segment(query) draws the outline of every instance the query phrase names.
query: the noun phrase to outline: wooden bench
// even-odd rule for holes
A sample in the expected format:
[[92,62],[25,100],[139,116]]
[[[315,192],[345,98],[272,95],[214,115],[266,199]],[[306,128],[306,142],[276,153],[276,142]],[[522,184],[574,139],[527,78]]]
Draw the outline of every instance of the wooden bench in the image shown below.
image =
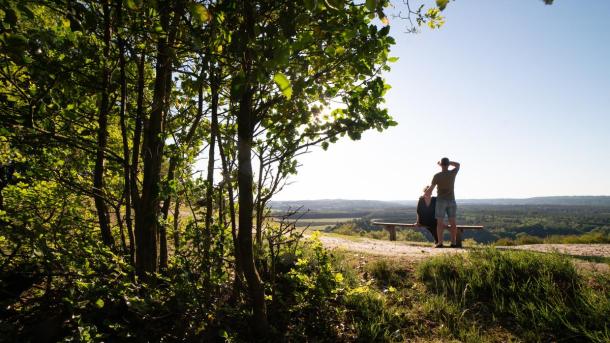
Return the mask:
[[[385,230],[389,232],[390,237],[390,241],[396,241],[396,227],[417,228],[421,228],[428,229],[424,226],[418,226],[412,223],[398,223],[376,222],[372,222],[373,225],[379,226],[383,226]],[[462,240],[461,233],[466,229],[475,229],[479,230],[485,228],[480,225],[457,225],[458,232],[457,239],[457,243],[461,244]]]

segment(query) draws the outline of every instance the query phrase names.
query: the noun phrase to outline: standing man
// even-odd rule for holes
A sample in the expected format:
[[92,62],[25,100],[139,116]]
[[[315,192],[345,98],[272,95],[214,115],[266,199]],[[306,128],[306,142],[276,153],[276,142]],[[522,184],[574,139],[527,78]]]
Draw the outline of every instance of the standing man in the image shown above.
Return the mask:
[[[451,247],[462,247],[457,245],[457,238],[456,213],[457,207],[454,192],[454,187],[455,179],[460,167],[458,162],[451,161],[444,156],[438,164],[442,169],[442,171],[434,175],[431,185],[427,191],[430,195],[436,186],[437,188],[437,197],[435,209],[435,215],[437,219],[437,235],[438,241],[435,248],[443,248],[443,233],[445,225],[444,220],[446,214],[450,223],[451,243]],[[449,165],[454,168],[449,170]]]

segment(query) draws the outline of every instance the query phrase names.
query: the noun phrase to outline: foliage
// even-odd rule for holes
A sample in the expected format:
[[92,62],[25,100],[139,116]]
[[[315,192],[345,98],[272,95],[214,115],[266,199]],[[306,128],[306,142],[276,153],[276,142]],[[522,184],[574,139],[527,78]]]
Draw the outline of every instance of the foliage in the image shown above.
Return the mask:
[[[316,144],[325,149],[343,137],[358,140],[367,129],[383,130],[396,124],[382,103],[389,88],[382,75],[394,60],[389,51],[394,42],[385,12],[388,0],[276,1],[131,0],[117,1],[28,1],[0,0],[0,249],[0,336],[14,341],[181,341],[248,340],[254,335],[289,340],[354,338],[391,339],[400,320],[387,309],[376,293],[360,293],[355,272],[336,266],[332,255],[316,239],[301,247],[298,235],[264,226],[268,201],[297,170],[299,156]],[[419,25],[437,28],[445,22],[440,13],[448,3],[440,0],[435,7],[411,11]],[[380,266],[374,272],[394,286],[393,269]],[[353,330],[342,325],[347,321],[354,323]],[[386,324],[375,327],[377,318]]]
[[[273,295],[271,306],[271,315],[280,332],[286,332],[286,336],[282,339],[294,340],[300,337],[315,337],[326,338],[335,337],[340,334],[336,329],[338,325],[337,316],[335,312],[340,296],[345,290],[343,274],[337,271],[333,265],[331,256],[322,246],[320,242],[314,234],[307,243],[297,250],[295,255],[290,258],[293,262],[289,270],[278,273],[278,289]],[[285,262],[289,257],[284,257]]]
[[[382,76],[393,60],[389,50],[394,43],[385,11],[389,1],[331,1],[327,2],[259,1],[254,7],[251,2],[182,0],[138,1],[0,1],[0,259],[4,305],[17,307],[26,297],[30,304],[9,315],[12,334],[25,335],[20,322],[44,314],[59,296],[71,315],[58,334],[78,340],[104,340],[136,334],[139,324],[110,316],[106,324],[93,312],[127,306],[127,298],[150,299],[134,316],[145,321],[164,313],[193,314],[192,326],[176,331],[194,336],[215,330],[213,320],[199,320],[232,300],[241,317],[264,312],[265,301],[254,306],[255,297],[243,283],[262,285],[257,295],[276,290],[275,274],[295,292],[281,295],[289,299],[298,295],[321,305],[340,283],[328,264],[330,259],[318,248],[291,274],[266,267],[290,255],[296,246],[264,226],[267,203],[296,170],[298,157],[314,144],[326,148],[343,136],[358,140],[367,129],[383,130],[396,124],[382,104],[388,87]],[[169,328],[167,335],[151,330],[146,339],[155,340],[173,335]],[[299,279],[308,267],[320,275],[310,280]],[[237,238],[248,237],[255,226],[257,243]],[[207,178],[200,172],[202,159],[207,162]],[[263,230],[277,238],[263,243]],[[169,310],[174,301],[193,303]],[[240,262],[240,252],[256,251],[256,259],[245,254]],[[419,9],[424,24],[426,9]]]

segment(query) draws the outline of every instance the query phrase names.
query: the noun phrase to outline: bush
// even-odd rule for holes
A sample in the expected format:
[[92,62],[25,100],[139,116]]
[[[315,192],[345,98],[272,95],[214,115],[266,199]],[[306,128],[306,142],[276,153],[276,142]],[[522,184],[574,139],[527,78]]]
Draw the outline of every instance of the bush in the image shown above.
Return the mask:
[[332,340],[340,334],[337,330],[339,318],[339,314],[335,310],[342,294],[345,281],[342,273],[338,272],[333,263],[333,259],[329,252],[323,248],[322,244],[314,233],[309,241],[303,245],[296,251],[295,262],[287,271],[278,273],[275,291],[271,293],[270,318],[278,332],[285,332],[284,337],[275,337],[279,340],[298,341],[304,337],[315,338],[322,338]]
[[497,240],[492,244],[495,246],[513,246],[515,245],[515,241],[513,239],[509,238],[501,238]]
[[501,252],[492,248],[470,252],[468,256],[443,256],[434,258],[421,264],[418,270],[418,276],[424,283],[430,292],[442,295],[463,307],[486,304],[494,314],[513,319],[524,334],[539,338],[541,334],[558,337],[571,337],[603,342],[610,340],[610,294],[608,287],[594,290],[582,280],[569,258],[553,254],[540,254],[518,251],[509,251]]

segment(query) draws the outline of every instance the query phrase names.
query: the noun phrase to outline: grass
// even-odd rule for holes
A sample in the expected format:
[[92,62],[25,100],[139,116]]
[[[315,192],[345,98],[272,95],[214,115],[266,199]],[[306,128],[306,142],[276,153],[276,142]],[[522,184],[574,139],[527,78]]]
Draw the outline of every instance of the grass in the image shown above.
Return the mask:
[[610,342],[610,274],[582,273],[576,270],[570,257],[555,254],[497,250],[493,248],[475,249],[465,254],[437,256],[420,263],[383,258],[363,259],[342,251],[335,261],[341,266],[343,274],[350,275],[350,284],[342,299],[344,317],[355,341],[370,342],[436,341],[441,342],[500,342],[577,341]]
[[480,307],[514,325],[519,336],[526,340],[567,338],[571,340],[580,340],[602,342],[610,342],[610,283],[607,276],[600,289],[593,289],[578,273],[571,260],[567,257],[556,254],[542,254],[518,251],[500,251],[490,248],[471,252],[467,256],[443,256],[432,259],[422,264],[418,271],[418,277],[432,294],[441,295],[467,312]]
[[606,244],[610,243],[610,233],[600,230],[593,230],[593,231],[577,235],[552,235],[545,237],[534,236],[523,233],[517,234],[515,238],[501,238],[494,242],[494,246],[508,246],[532,244]]

